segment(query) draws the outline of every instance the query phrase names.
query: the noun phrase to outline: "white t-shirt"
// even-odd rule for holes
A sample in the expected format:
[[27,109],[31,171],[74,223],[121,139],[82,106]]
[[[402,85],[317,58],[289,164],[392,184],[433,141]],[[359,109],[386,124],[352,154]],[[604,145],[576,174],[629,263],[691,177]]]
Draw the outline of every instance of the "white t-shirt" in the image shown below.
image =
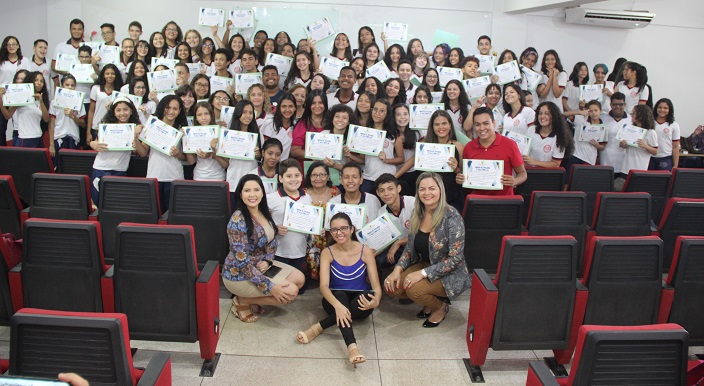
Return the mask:
[[193,179],[196,181],[224,181],[226,176],[226,170],[220,165],[216,159],[212,158],[197,158],[196,164],[194,168],[193,175]]
[[620,146],[620,141],[616,139],[616,136],[620,127],[624,124],[631,124],[631,119],[630,115],[626,115],[626,117],[617,121],[610,114],[602,114],[601,119],[607,126],[607,143],[604,150],[599,152],[600,165],[606,165],[613,166],[615,173],[618,173],[621,168],[625,154],[624,150]]
[[[288,231],[285,235],[277,235],[278,246],[275,253],[276,256],[292,259],[300,258],[306,256],[308,235],[292,231]],[[285,211],[285,204],[287,200],[287,196],[281,196],[280,190],[266,195],[267,203],[273,219],[277,225],[282,225]],[[299,203],[310,204],[312,203],[310,196],[303,194],[298,201]]]
[[[79,141],[80,133],[77,123],[72,119],[66,116],[63,108],[58,108],[52,105],[49,110],[50,115],[55,118],[54,131],[54,139],[57,140],[69,136],[73,138],[77,142]],[[83,105],[81,105],[81,109],[78,113],[78,118],[84,118],[86,115],[85,109]],[[71,114],[75,113],[72,110]]]
[[380,216],[388,212],[391,220],[398,228],[402,233],[402,237],[407,237],[410,231],[410,221],[414,207],[415,197],[407,196],[400,196],[401,211],[397,217],[387,209],[387,205],[385,203],[378,211],[375,218]]
[[[242,66],[241,65],[241,59],[238,59],[228,65],[228,72],[232,74],[238,74],[244,72],[244,70]],[[213,70],[214,68],[214,63],[213,65]]]
[[251,160],[247,160],[229,159],[229,164],[226,175],[226,180],[229,185],[230,193],[235,191],[240,179],[245,175],[249,173],[249,171],[257,167],[257,161]]
[[[575,148],[573,156],[592,165],[595,165],[598,153],[598,149],[589,143],[591,142],[577,141],[576,135],[575,137]],[[578,130],[584,126],[590,124],[585,116],[579,115],[575,115],[574,120],[574,124],[575,130]]]
[[39,101],[35,101],[34,104],[17,108],[13,116],[15,128],[18,132],[19,138],[24,139],[30,139],[42,137],[42,131],[40,125],[42,114]]
[[[554,95],[552,87],[550,89],[546,97],[542,101],[549,101],[555,103],[558,107],[561,113],[563,111],[562,101],[561,99],[563,92],[567,85],[568,76],[566,72],[560,71],[557,78],[558,85],[563,91],[558,95]],[[543,74],[542,83],[547,86],[548,76]],[[535,105],[536,96],[538,95],[534,95],[534,103]]]
[[[363,192],[361,192],[362,196],[358,205],[362,205],[366,208],[365,217],[365,225],[376,218],[375,214],[377,214],[381,206],[379,201],[374,195]],[[331,198],[330,197],[329,203],[348,203],[344,201],[344,193]]]
[[[611,98],[606,94],[602,94],[602,102],[601,100],[602,108],[602,113],[607,114],[611,111],[611,105],[610,107]],[[604,88],[607,89],[613,93],[616,91],[614,89],[615,85],[613,81],[605,81],[606,84],[605,84]]]
[[534,132],[535,112],[531,107],[523,106],[515,117],[512,116],[510,111],[503,116],[502,122],[502,126],[504,130],[528,136],[532,132]]
[[629,88],[624,81],[618,83],[617,87],[617,91],[622,93],[625,95],[625,99],[626,107],[625,112],[630,114],[635,106],[641,101],[646,102],[649,97],[649,89],[645,84],[640,91],[635,87]]
[[681,131],[679,126],[676,121],[671,124],[665,122],[661,124],[656,121],[655,124],[655,132],[657,133],[658,145],[658,153],[652,157],[660,158],[670,156],[672,156],[673,148],[673,141],[680,141]]
[[97,153],[93,166],[94,169],[99,170],[122,171],[126,171],[129,166],[132,151],[103,151]]
[[15,75],[18,70],[23,69],[30,70],[30,60],[24,57],[22,57],[17,60],[18,61],[12,62],[8,59],[0,64],[0,84],[11,84]]
[[53,80],[51,76],[52,72],[50,62],[45,57],[45,61],[41,65],[37,65],[33,60],[30,60],[29,65],[29,71],[36,71],[40,72],[43,76],[46,86],[48,94],[49,100],[53,100],[54,94],[54,84]]
[[547,137],[543,138],[539,133],[535,133],[535,129],[529,136],[533,139],[531,147],[530,156],[537,161],[543,161],[562,160],[564,157],[564,151],[559,149],[556,143],[556,135],[553,133]]
[[[377,156],[367,155],[365,156],[364,169],[362,178],[374,182],[380,176],[385,173],[395,174],[397,166],[385,163]],[[394,144],[395,140],[386,138],[384,140],[384,148],[383,150],[388,160],[394,158]]]
[[107,105],[110,100],[110,95],[101,90],[101,87],[98,85],[94,85],[90,91],[90,98],[91,102],[95,102],[95,108],[93,116],[92,125],[91,130],[98,130],[98,124],[100,123],[107,113],[108,109]]
[[[180,160],[176,157],[167,155],[154,149],[150,149],[149,154],[149,158],[146,177],[149,178],[155,178],[160,182],[170,182],[174,180],[184,179],[183,167]],[[179,145],[179,151],[180,149],[180,143]]]
[[[627,146],[623,162],[620,169],[620,173],[628,174],[630,170],[647,170],[650,162],[651,154],[643,148],[631,146]],[[654,147],[658,147],[658,139],[655,130],[648,130],[644,139],[649,146]]]
[[579,110],[579,104],[580,90],[579,86],[575,86],[572,81],[568,81],[564,91],[561,98],[567,100],[568,109],[574,111]]
[[147,101],[149,102],[143,103],[140,107],[144,106],[146,111],[144,113],[141,108],[137,108],[140,121],[144,125],[147,119],[147,118],[156,112],[156,108],[157,106],[155,102],[151,100]]
[[455,130],[457,130],[462,131],[463,129],[462,124],[464,120],[464,119],[461,114],[461,109],[460,107],[457,111],[453,111],[450,109],[446,109],[446,111],[450,116],[452,119],[453,126]]
[[269,121],[264,123],[260,130],[262,136],[269,138],[275,138],[279,140],[282,144],[283,148],[280,159],[281,161],[285,160],[289,158],[290,154],[294,124],[287,128],[279,128],[278,134],[275,129],[273,120]]

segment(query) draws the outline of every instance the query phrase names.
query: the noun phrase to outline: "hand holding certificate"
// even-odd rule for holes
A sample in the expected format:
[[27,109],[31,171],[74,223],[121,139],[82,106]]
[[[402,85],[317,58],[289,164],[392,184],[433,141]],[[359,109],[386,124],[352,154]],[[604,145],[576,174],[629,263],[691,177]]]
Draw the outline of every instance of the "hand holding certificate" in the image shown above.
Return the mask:
[[490,55],[476,55],[476,56],[480,63],[479,66],[479,70],[481,74],[485,74],[489,75],[493,73],[493,69],[495,65],[497,57]]
[[386,131],[354,125],[349,125],[348,132],[347,145],[350,151],[356,153],[374,156],[378,156],[383,150],[386,137]]
[[620,141],[625,141],[628,146],[638,147],[638,140],[644,139],[647,133],[646,129],[635,126],[628,123],[624,123],[619,129],[615,138]]
[[4,84],[5,92],[2,97],[3,105],[6,107],[17,107],[33,105],[35,102],[34,92],[35,94],[34,83],[18,83],[14,84]]
[[167,155],[171,156],[171,148],[177,146],[183,134],[181,131],[167,124],[152,115],[147,120],[138,138],[152,148]]
[[234,86],[234,78],[230,78],[219,76],[210,76],[210,89],[212,94],[218,91],[227,91],[228,86]]
[[205,8],[201,7],[199,10],[198,24],[202,26],[213,26],[224,27],[225,25],[224,20],[225,16],[225,12],[223,9]]
[[603,85],[599,84],[597,85],[580,85],[580,94],[579,101],[588,101],[595,100],[601,102],[603,99]]
[[183,148],[183,153],[196,153],[197,149],[207,153],[213,151],[210,145],[212,140],[218,138],[220,127],[216,125],[210,126],[194,126],[184,127]]
[[446,87],[449,81],[454,79],[459,81],[463,81],[463,75],[461,69],[457,68],[445,67],[440,66],[436,68],[439,76],[439,83],[441,87]]
[[487,86],[492,83],[490,75],[476,78],[464,80],[462,82],[470,100],[475,100],[485,95]]
[[57,53],[55,61],[56,61],[55,66],[56,70],[61,71],[69,71],[72,64],[78,64],[80,63],[77,55],[68,54],[64,53]]
[[133,145],[135,135],[135,124],[100,124],[98,128],[98,142],[107,145],[107,151],[131,151],[136,149]]
[[147,75],[148,85],[150,91],[161,92],[166,92],[175,90],[179,87],[176,83],[176,76],[174,70],[162,70],[164,71],[148,72]]
[[286,227],[289,231],[308,234],[317,235],[321,234],[323,230],[323,208],[294,201],[289,198],[287,198],[285,205],[284,216],[282,226]]
[[513,140],[517,145],[522,156],[523,155],[529,155],[532,143],[532,138],[509,130],[504,129],[503,135],[507,138]]
[[383,26],[383,31],[386,37],[386,39],[402,41],[407,41],[408,33],[408,24],[404,23],[385,22]]
[[605,142],[607,138],[607,129],[606,125],[585,125],[580,128],[577,128],[577,141],[584,142],[590,142],[592,139],[598,142]]
[[305,149],[305,159],[323,160],[327,157],[333,160],[342,160],[343,147],[344,143],[343,139],[343,135],[324,133],[306,132]]
[[328,202],[326,205],[324,228],[329,231],[330,227],[330,222],[332,217],[339,212],[347,214],[350,218],[355,229],[360,229],[364,226],[366,215],[366,207],[362,205],[354,205]]
[[288,57],[280,55],[273,53],[267,53],[265,65],[273,65],[277,67],[277,71],[281,77],[285,77],[288,73],[292,64],[293,58]]
[[332,80],[337,80],[339,76],[340,70],[345,66],[349,65],[349,62],[339,60],[339,59],[331,57],[322,57],[320,63],[320,67],[319,72],[323,73],[327,77]]
[[[232,28],[239,29],[250,28],[254,28],[254,13],[252,9],[238,9],[229,11],[229,20],[232,21]],[[248,41],[249,41],[249,38],[244,38]]]
[[431,104],[414,104],[409,106],[410,114],[409,128],[413,130],[429,130],[429,122],[430,118],[435,111],[445,109],[443,104],[433,103]]
[[119,46],[114,46],[102,45],[99,50],[100,61],[98,62],[101,64],[112,64],[117,65],[121,63],[120,58],[120,54],[121,50]]
[[359,230],[356,233],[358,240],[363,244],[375,250],[378,254],[402,236],[402,232],[398,229],[389,216],[389,213],[384,213]]
[[331,36],[335,35],[335,30],[329,18],[325,17],[322,19],[318,20],[304,28],[306,34],[308,38],[314,40],[315,42],[319,42]]
[[456,148],[454,144],[416,143],[415,158],[415,164],[414,166],[416,170],[439,172],[451,172],[453,171],[451,167],[448,163],[449,159],[454,157],[455,149]]
[[462,186],[466,188],[482,190],[503,190],[503,185],[501,181],[504,171],[504,160],[498,160],[464,159],[463,162],[463,173],[465,177],[465,181]]
[[523,80],[525,84],[525,88],[533,93],[542,82],[542,74],[541,74],[523,66],[520,66],[523,76]]
[[390,71],[384,61],[379,61],[379,62],[370,67],[366,71],[366,77],[374,77],[378,79],[382,83],[391,77]]
[[236,74],[235,90],[235,94],[246,95],[248,90],[251,85],[256,84],[262,84],[262,73],[246,73],[242,74]]
[[502,85],[516,81],[521,79],[521,71],[517,62],[515,60],[510,62],[499,65],[494,67],[494,75],[498,75],[499,79],[498,83]]
[[80,111],[83,104],[84,93],[83,92],[57,87],[55,91],[54,97],[52,102],[54,106],[65,109],[69,109],[75,111]]
[[69,73],[75,77],[77,83],[85,83],[94,84],[94,76],[96,76],[94,68],[91,64],[72,64]]
[[235,107],[229,106],[223,106],[221,109],[219,120],[225,124],[225,127],[230,127],[231,122],[234,112]]
[[224,129],[220,131],[218,142],[216,155],[221,157],[245,160],[255,160],[255,152],[259,141],[257,133],[253,133],[234,130],[228,130]]

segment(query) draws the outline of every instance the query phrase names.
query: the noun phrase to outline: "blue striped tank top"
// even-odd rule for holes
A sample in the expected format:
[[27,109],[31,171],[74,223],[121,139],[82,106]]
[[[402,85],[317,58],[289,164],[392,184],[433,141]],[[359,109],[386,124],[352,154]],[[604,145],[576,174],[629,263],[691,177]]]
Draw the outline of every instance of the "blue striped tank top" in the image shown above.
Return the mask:
[[[359,260],[350,266],[345,266],[338,263],[333,257],[331,265],[330,283],[328,287],[332,290],[361,291],[365,291],[370,289],[367,279],[366,265],[361,258],[364,249],[363,245]],[[332,256],[332,252],[328,246],[328,248]]]

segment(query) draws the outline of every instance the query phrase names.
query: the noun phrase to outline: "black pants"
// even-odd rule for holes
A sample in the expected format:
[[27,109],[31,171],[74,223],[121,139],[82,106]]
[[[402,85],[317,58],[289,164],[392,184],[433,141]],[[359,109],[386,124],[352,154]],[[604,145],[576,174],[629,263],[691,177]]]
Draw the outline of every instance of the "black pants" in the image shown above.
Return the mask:
[[[340,301],[349,310],[353,320],[362,320],[368,317],[372,313],[373,309],[365,310],[360,310],[358,300],[359,296],[368,294],[371,291],[358,292],[360,291],[351,291],[333,290],[332,293],[338,301]],[[324,298],[322,300],[322,305],[328,316],[319,322],[322,328],[326,329],[337,324],[335,308]],[[338,326],[341,332],[346,345],[348,346],[356,341],[351,323],[349,327]]]

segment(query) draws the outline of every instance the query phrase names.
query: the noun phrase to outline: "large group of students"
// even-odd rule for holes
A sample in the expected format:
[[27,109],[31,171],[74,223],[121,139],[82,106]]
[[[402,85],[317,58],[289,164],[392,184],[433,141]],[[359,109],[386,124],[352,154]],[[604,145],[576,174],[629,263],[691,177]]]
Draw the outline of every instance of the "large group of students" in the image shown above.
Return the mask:
[[[70,38],[49,53],[47,42],[40,38],[33,43],[33,55],[27,57],[16,37],[5,37],[0,48],[0,84],[33,83],[36,103],[21,107],[5,107],[0,101],[0,147],[9,134],[15,147],[47,147],[52,157],[64,149],[91,149],[97,151],[91,181],[92,201],[98,205],[98,180],[106,175],[125,176],[133,152],[109,150],[96,136],[99,123],[135,123],[134,147],[140,156],[149,156],[147,177],[158,179],[162,210],[167,210],[171,181],[187,178],[199,181],[228,181],[233,212],[228,228],[230,247],[222,272],[225,287],[234,294],[232,313],[243,322],[257,322],[264,307],[291,303],[312,279],[319,281],[326,317],[296,335],[299,342],[308,344],[325,329],[338,324],[348,349],[351,364],[365,361],[356,344],[351,321],[369,317],[385,293],[424,306],[417,315],[430,328],[438,326],[448,313],[448,302],[471,286],[464,260],[464,228],[461,212],[468,190],[463,187],[462,159],[504,160],[503,190],[472,190],[474,194],[508,195],[528,178],[525,167],[570,167],[575,164],[610,165],[622,180],[630,170],[670,170],[678,165],[680,132],[671,100],[663,97],[653,104],[645,66],[620,58],[612,69],[601,63],[590,68],[585,62],[576,63],[568,75],[557,52],[549,49],[541,56],[530,46],[517,55],[508,49],[496,55],[488,36],[478,37],[476,56],[441,43],[429,51],[419,39],[411,39],[406,46],[389,43],[383,33],[379,43],[371,27],[359,28],[355,50],[347,33],[337,33],[331,53],[317,51],[315,40],[292,41],[284,30],[270,37],[266,30],[256,31],[251,42],[233,29],[211,27],[212,36],[203,36],[195,28],[185,31],[172,20],[145,39],[140,22],[129,23],[128,36],[118,42],[116,26],[106,23],[99,28],[105,45],[120,45],[122,63],[101,65],[99,55],[84,43],[85,25],[77,18],[69,23]],[[168,155],[137,139],[150,115],[177,129],[189,126],[223,125],[224,129],[258,133],[261,140],[256,150],[256,161],[221,157],[213,152],[184,153],[180,145],[171,148]],[[404,235],[383,251],[375,251],[356,241],[352,219],[342,212],[332,216],[329,232],[311,236],[282,227],[285,203],[291,200],[325,208],[327,203],[364,205],[368,222],[387,212]],[[306,132],[327,132],[347,137],[350,124],[386,131],[384,150],[377,156],[354,153],[345,145],[342,160],[306,160]],[[525,74],[533,71],[543,76],[535,88],[525,78],[501,85],[493,75],[484,96],[471,101],[462,82],[453,79],[441,88],[438,67],[459,68],[465,80],[481,76],[479,55],[495,55],[497,65],[517,60]],[[448,161],[450,172],[434,173],[414,169],[416,143],[450,144],[456,149]],[[147,73],[168,68],[163,64],[152,66],[152,58],[175,59],[177,91],[162,94],[149,90]],[[233,78],[236,74],[261,72],[263,83],[252,85],[243,96],[230,87],[211,92],[211,76]],[[94,84],[78,83],[71,73],[55,68],[58,53],[76,55],[80,63],[94,65]],[[80,111],[54,107],[51,101],[56,87],[84,91],[85,99]],[[411,130],[409,105],[439,103],[445,107],[433,113],[425,130]],[[624,123],[647,129],[647,134],[634,147],[616,138]],[[606,125],[605,140],[578,141],[575,133],[585,125]],[[348,62],[333,80],[319,72],[321,59],[328,56]],[[294,59],[286,76],[275,66],[265,64],[268,52]],[[603,84],[601,100],[580,100],[580,85]],[[366,75],[366,69],[383,60],[392,76],[384,81]],[[531,150],[523,155],[516,143],[505,135],[512,132],[532,139]],[[141,98],[141,106],[135,106],[130,98],[112,96],[117,91]],[[229,124],[222,119],[225,107],[235,108]],[[189,63],[201,63],[199,73],[190,73]],[[703,142],[702,129],[696,129],[692,140]],[[393,268],[385,278],[380,277],[383,268]],[[278,188],[262,182],[275,178]],[[266,275],[274,266],[278,273]]]

